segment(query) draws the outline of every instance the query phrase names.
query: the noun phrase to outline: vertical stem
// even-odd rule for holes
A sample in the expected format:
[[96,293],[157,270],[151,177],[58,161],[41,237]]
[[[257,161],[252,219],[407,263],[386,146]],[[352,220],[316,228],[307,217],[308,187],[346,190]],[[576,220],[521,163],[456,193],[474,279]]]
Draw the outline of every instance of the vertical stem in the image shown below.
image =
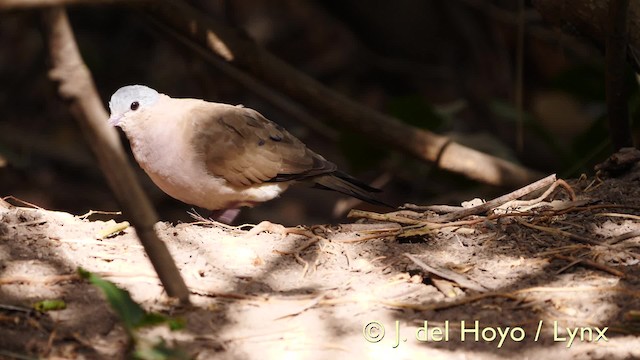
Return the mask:
[[628,44],[628,22],[629,0],[610,0],[609,5],[609,12],[606,42],[606,52],[605,56],[606,72],[606,98],[609,124],[612,143],[615,150],[632,145],[630,130],[628,106],[628,90],[626,86],[625,76],[627,68],[626,59]]
[[516,72],[515,100],[517,119],[517,141],[516,143],[518,152],[523,152],[524,146],[524,115],[523,102],[524,82],[523,78],[524,66],[525,17],[525,0],[518,0],[518,24],[517,29]]
[[67,102],[72,115],[76,118],[104,173],[111,188],[125,213],[129,217],[146,252],[169,296],[178,297],[184,304],[189,302],[189,292],[164,242],[160,240],[154,228],[157,218],[155,211],[139,184],[131,167],[116,132],[108,127],[107,122],[108,115],[99,97],[90,72],[81,57],[65,9],[61,7],[53,7],[42,11],[43,30],[49,51],[51,64],[50,79],[57,83],[60,96]]

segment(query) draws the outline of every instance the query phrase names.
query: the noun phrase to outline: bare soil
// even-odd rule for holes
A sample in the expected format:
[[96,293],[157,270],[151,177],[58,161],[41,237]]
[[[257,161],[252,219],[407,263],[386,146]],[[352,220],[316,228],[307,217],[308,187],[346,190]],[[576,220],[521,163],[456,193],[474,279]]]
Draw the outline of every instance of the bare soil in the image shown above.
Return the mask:
[[[110,224],[64,213],[26,207],[0,207],[0,358],[118,359],[127,357],[127,334],[99,290],[75,276],[78,266],[97,273],[126,289],[146,309],[186,319],[186,329],[170,332],[163,326],[141,331],[141,338],[163,339],[197,359],[453,358],[476,359],[513,358],[590,358],[623,359],[640,357],[638,334],[640,323],[639,236],[616,237],[640,229],[637,218],[640,214],[639,171],[631,171],[623,177],[603,180],[585,179],[570,182],[579,199],[570,203],[566,192],[558,190],[540,206],[507,216],[472,216],[448,227],[420,231],[412,237],[399,236],[399,225],[388,218],[384,225],[370,225],[370,220],[340,227],[319,226],[287,236],[275,231],[256,234],[208,224],[158,223],[157,228],[173,255],[193,295],[191,308],[180,307],[166,296],[132,228],[102,240],[96,235]],[[36,301],[61,298],[67,305],[67,309],[42,313],[27,311]],[[394,215],[419,223],[436,220],[438,215],[403,212]],[[567,329],[576,335],[572,341]]]

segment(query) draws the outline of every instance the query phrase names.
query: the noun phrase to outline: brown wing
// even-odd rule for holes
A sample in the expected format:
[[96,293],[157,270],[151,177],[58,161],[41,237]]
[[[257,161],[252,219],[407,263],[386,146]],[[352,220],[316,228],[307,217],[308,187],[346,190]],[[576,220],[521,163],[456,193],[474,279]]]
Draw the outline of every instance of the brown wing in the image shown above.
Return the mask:
[[211,174],[224,178],[233,186],[248,186],[265,182],[297,180],[335,171],[337,166],[310,150],[300,141],[280,126],[268,120],[255,110],[223,104],[205,103],[194,112],[193,126],[196,134],[192,139],[194,146],[202,155],[207,169]]

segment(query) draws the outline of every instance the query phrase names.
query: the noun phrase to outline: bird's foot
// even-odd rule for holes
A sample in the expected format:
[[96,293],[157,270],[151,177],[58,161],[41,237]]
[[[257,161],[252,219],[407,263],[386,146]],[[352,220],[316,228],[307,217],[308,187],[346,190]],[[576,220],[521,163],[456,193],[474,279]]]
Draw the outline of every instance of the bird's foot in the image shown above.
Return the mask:
[[[191,209],[188,213],[198,224],[212,225],[214,226],[232,230],[237,230],[243,226],[238,227],[230,225],[230,222],[234,220],[230,218],[235,211],[236,215],[240,212],[240,209],[231,209],[214,211],[209,218],[203,216],[198,213],[195,209]],[[224,214],[228,212],[230,214]]]
[[241,209],[239,208],[229,208],[231,209],[215,210],[210,214],[210,218],[216,221],[229,225],[233,223],[240,213]]
[[239,208],[231,208],[227,209],[216,210],[212,211],[208,218],[206,218],[201,215],[194,209],[190,212],[187,213],[196,220],[202,222],[221,223],[225,225],[231,225],[240,213],[241,209]]

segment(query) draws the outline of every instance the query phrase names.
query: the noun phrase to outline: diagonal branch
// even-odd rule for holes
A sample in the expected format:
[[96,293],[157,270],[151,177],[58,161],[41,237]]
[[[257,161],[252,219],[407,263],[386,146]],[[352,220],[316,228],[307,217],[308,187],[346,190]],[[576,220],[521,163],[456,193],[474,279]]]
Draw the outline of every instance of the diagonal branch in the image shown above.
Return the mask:
[[164,242],[160,240],[154,229],[158,217],[137,181],[116,132],[107,126],[107,113],[98,95],[89,70],[81,58],[66,12],[63,8],[55,7],[42,11],[43,30],[49,50],[51,63],[50,78],[57,83],[60,96],[68,103],[70,111],[79,123],[88,142],[97,158],[111,188],[124,211],[130,217],[138,236],[169,296],[177,297],[184,303],[188,302],[189,292]]

